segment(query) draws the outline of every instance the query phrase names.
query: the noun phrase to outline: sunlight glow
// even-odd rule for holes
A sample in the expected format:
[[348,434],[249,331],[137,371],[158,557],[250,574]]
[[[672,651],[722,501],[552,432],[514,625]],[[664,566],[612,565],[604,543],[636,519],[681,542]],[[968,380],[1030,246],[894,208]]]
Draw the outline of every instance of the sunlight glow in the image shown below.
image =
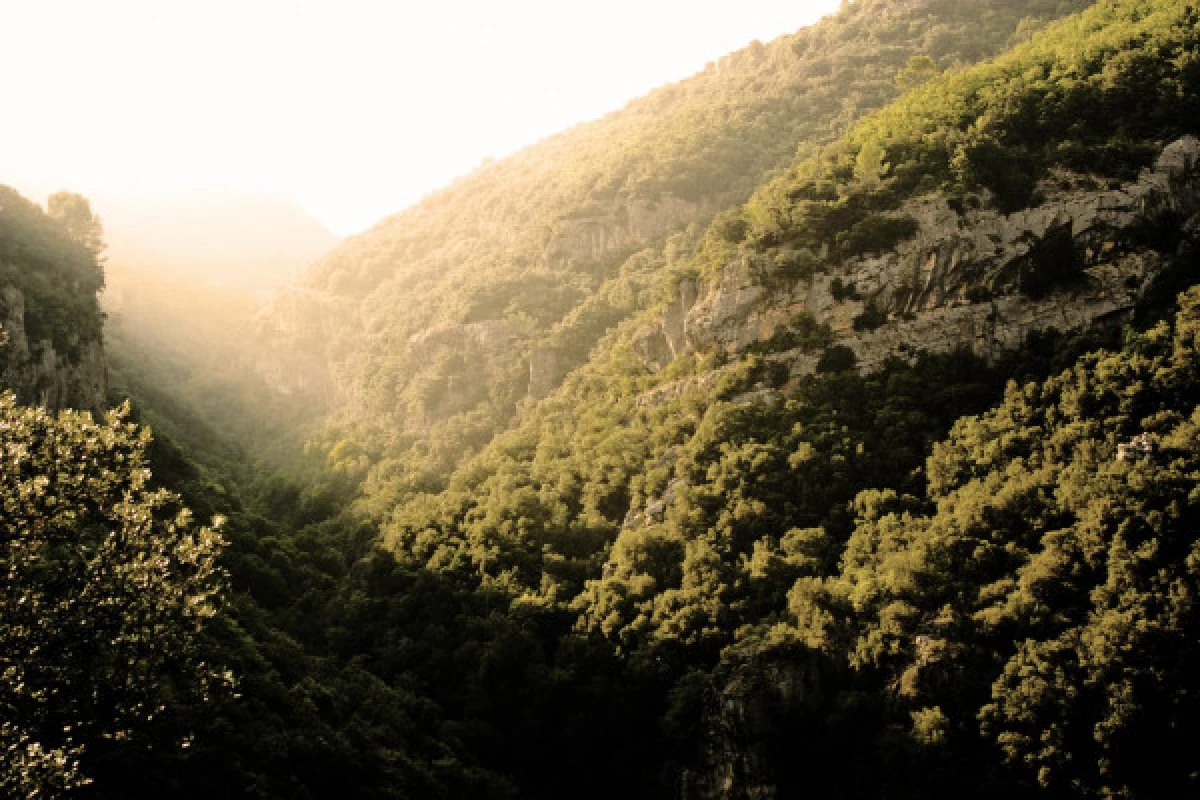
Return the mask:
[[88,192],[152,193],[220,189],[273,194],[295,201],[339,234],[358,230],[414,201],[490,157],[502,156],[571,125],[603,114],[663,83],[681,79],[756,38],[765,41],[814,21],[837,7],[838,2],[619,0],[600,2],[453,0],[418,3],[405,0],[109,0],[8,0],[0,6],[0,71],[5,77],[5,122],[0,128],[0,181],[32,193],[65,188]]

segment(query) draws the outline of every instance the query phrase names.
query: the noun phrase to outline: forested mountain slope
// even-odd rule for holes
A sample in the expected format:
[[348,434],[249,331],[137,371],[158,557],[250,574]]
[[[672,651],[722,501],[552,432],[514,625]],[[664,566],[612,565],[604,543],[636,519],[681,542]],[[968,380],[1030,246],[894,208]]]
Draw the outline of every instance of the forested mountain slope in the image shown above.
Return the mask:
[[[865,597],[824,597],[866,521],[893,509],[890,492],[933,514],[923,458],[956,417],[982,409],[1006,378],[1044,374],[1123,324],[1195,278],[1199,147],[1195,137],[1200,83],[1197,11],[1185,2],[1106,2],[1050,28],[996,61],[931,81],[761,188],[745,207],[715,220],[692,253],[661,273],[669,301],[620,325],[593,353],[592,360],[452,476],[445,491],[427,491],[406,469],[376,470],[365,485],[364,507],[386,517],[387,542],[399,560],[511,598],[512,614],[551,618],[592,647],[607,641],[639,701],[608,685],[659,731],[658,752],[680,747],[688,796],[754,796],[770,787],[822,786],[839,794],[873,794],[894,783],[924,797],[965,791],[963,762],[994,776],[997,797],[1042,783],[1050,791],[1135,793],[1153,779],[1138,770],[1133,719],[1082,710],[1070,690],[1045,702],[1065,719],[1095,713],[1090,731],[1061,732],[1005,694],[1003,673],[1019,684],[1025,674],[999,636],[939,680],[958,705],[914,705],[916,673],[875,671],[869,659],[908,655],[913,670],[942,657],[942,626],[966,625],[959,595],[945,595],[922,621],[899,600],[880,603],[879,634],[860,616]],[[1151,430],[1155,413],[1192,414],[1172,378],[1152,367],[1163,380],[1161,407],[1103,423],[1094,431],[1114,458],[1120,438]],[[988,598],[1019,595],[1026,556],[1004,541]],[[904,760],[928,744],[954,753],[939,788],[906,771]],[[841,773],[864,748],[879,754],[879,780]],[[1119,684],[1098,677],[1088,703],[1120,705]],[[1102,406],[1081,399],[1060,424],[1086,426]],[[795,765],[785,757],[799,741],[820,753]],[[1189,780],[1184,757],[1164,767],[1181,786]],[[555,668],[570,674],[579,655],[557,650]],[[1007,772],[1006,750],[1016,764],[1045,764],[1045,772]],[[890,586],[903,557],[869,579]],[[1192,375],[1187,347],[1165,359]],[[1018,729],[1031,714],[1050,743]],[[1090,586],[1078,590],[1080,620],[1090,612]],[[1034,613],[1036,601],[1013,600],[1013,614]],[[1044,530],[1074,523],[1060,514]],[[1169,634],[1185,642],[1189,622]],[[1185,467],[1179,498],[1191,492]],[[1079,771],[1100,758],[1100,773]]]
[[[348,493],[336,476],[298,486],[257,463],[235,431],[206,427],[183,366],[119,354],[109,395],[98,292],[104,284],[102,227],[84,197],[64,192],[51,197],[45,209],[3,188],[0,204],[0,432],[0,795],[6,798],[319,797],[511,797],[508,780],[477,768],[437,706],[401,682],[390,685],[329,647],[362,585],[350,577],[349,566],[368,562],[376,534],[349,515],[338,515]],[[435,602],[458,602],[454,588],[432,585],[423,593]]]
[[[1053,0],[968,4],[923,0],[900,2],[864,0],[801,32],[721,58],[701,74],[635,101],[623,110],[566,132],[481,169],[335,249],[308,274],[304,289],[284,294],[263,322],[276,346],[265,367],[285,389],[306,392],[343,411],[342,420],[386,419],[369,437],[380,445],[390,431],[393,451],[403,451],[432,428],[463,431],[464,445],[486,439],[507,422],[521,398],[543,396],[583,359],[599,334],[650,300],[640,285],[612,287],[612,277],[672,263],[690,247],[689,225],[703,223],[716,212],[745,199],[766,173],[788,163],[795,153],[832,140],[856,118],[937,73],[995,54],[1052,18],[1087,5]],[[649,245],[653,249],[630,263],[628,257]]]

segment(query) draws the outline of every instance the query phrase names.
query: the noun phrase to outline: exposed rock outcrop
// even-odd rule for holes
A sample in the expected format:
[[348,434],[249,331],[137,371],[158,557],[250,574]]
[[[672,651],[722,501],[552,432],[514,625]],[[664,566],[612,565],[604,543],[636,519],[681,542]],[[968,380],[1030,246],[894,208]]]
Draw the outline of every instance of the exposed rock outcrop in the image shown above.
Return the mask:
[[0,388],[12,390],[20,403],[44,406],[51,409],[75,408],[100,412],[106,408],[107,380],[106,363],[101,340],[74,340],[69,343],[69,352],[58,352],[50,339],[32,340],[27,336],[25,295],[18,287],[0,287]]
[[[956,211],[943,199],[920,199],[897,211],[919,221],[917,235],[883,255],[853,259],[788,288],[771,287],[767,259],[744,255],[726,266],[701,298],[680,291],[659,323],[639,333],[634,346],[648,366],[658,369],[683,352],[715,350],[734,353],[768,339],[798,313],[807,313],[833,331],[836,343],[854,350],[860,370],[875,369],[889,356],[967,348],[988,359],[1020,347],[1031,333],[1052,330],[1070,332],[1122,317],[1133,309],[1169,264],[1177,249],[1200,234],[1200,140],[1189,136],[1171,143],[1137,180],[1115,189],[1088,188],[1083,179],[1066,189],[1043,185],[1044,203],[1009,215],[991,210]],[[811,353],[795,352],[791,361],[793,375],[812,370],[816,362]]]
[[492,360],[503,359],[511,354],[515,339],[515,335],[510,325],[502,320],[488,320],[474,323],[441,325],[424,330],[410,337],[409,342],[411,356],[420,360],[431,358],[438,350],[450,349],[460,353],[477,352]]
[[632,345],[634,349],[645,362],[659,368],[687,350],[686,325],[687,315],[696,303],[701,288],[696,278],[686,277],[681,279],[676,286],[674,295],[664,309],[659,323],[642,329],[635,334]]
[[351,307],[330,294],[300,287],[289,287],[277,293],[261,311],[256,320],[257,346],[245,350],[247,357],[252,359],[254,371],[273,389],[281,394],[307,397],[321,404],[331,404],[336,397],[335,383],[329,369],[331,351],[337,348],[337,336],[346,315],[355,313]]
[[564,218],[559,221],[548,246],[548,251],[559,260],[589,261],[601,258],[611,253],[643,245],[650,240],[686,225],[717,209],[720,205],[713,197],[699,203],[689,201],[670,194],[663,194],[654,199],[634,199],[625,207],[614,212],[601,212]]

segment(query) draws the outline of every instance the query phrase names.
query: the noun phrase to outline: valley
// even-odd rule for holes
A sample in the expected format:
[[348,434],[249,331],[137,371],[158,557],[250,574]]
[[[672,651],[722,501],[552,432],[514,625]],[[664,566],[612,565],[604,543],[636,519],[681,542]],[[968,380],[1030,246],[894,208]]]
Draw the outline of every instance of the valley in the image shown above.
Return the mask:
[[1196,792],[1200,641],[1200,287],[1200,10],[1187,0],[855,0],[812,26],[722,57],[700,73],[480,168],[341,242],[293,208],[255,214],[244,197],[185,237],[185,206],[160,206],[179,226],[150,225],[185,256],[96,240],[104,215],[70,192],[37,204],[0,188],[0,563],[9,565],[0,595],[0,793],[17,798],[682,798],[1171,798]]

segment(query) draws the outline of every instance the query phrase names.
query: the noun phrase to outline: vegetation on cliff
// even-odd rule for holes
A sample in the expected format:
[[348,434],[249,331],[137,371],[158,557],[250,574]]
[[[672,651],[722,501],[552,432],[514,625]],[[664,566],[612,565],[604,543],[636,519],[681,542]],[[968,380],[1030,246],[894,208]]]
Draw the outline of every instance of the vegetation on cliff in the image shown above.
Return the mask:
[[[307,356],[291,363],[315,385],[332,384],[338,409],[329,444],[346,437],[369,449],[371,459],[400,458],[438,482],[465,450],[475,449],[509,424],[531,387],[531,356],[551,353],[543,381],[552,386],[585,361],[596,340],[609,328],[659,300],[658,276],[665,270],[687,268],[694,242],[713,214],[745,200],[767,175],[841,135],[856,120],[932,76],[997,54],[1050,20],[1088,5],[1084,0],[1028,0],[970,5],[932,0],[904,3],[864,0],[803,31],[726,56],[692,78],[656,91],[603,119],[582,125],[486,167],[338,247],[308,273],[305,291],[281,303],[274,355],[285,360],[299,350]],[[462,440],[421,455],[428,433]],[[306,357],[314,350],[324,356],[319,367]],[[282,311],[294,301],[300,313]]]
[[[96,303],[96,294],[103,286],[103,272],[98,263],[94,230],[74,234],[58,220],[8,187],[0,186],[0,290],[15,290],[23,296],[25,332],[30,340],[49,339],[60,353],[76,349],[80,341],[99,341],[101,334],[102,316]],[[63,205],[71,195],[63,194],[58,197]],[[0,364],[4,354],[0,350]]]

